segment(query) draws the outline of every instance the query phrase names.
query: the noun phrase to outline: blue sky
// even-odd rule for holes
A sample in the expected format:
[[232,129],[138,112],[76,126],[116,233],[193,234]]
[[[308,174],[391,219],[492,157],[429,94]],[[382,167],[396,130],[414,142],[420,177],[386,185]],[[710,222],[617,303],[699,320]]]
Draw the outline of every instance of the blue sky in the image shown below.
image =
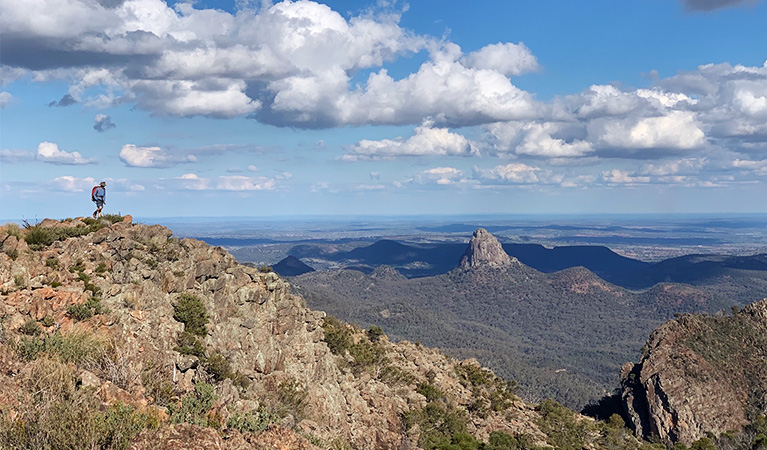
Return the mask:
[[746,0],[538,1],[533,2],[420,0],[410,3],[391,1],[270,2],[245,0],[181,2],[154,0],[0,0],[0,217],[7,219],[79,216],[90,214],[89,189],[103,179],[109,184],[106,210],[142,217],[185,216],[228,216],[564,213],[696,213],[767,212],[767,31],[767,2]]

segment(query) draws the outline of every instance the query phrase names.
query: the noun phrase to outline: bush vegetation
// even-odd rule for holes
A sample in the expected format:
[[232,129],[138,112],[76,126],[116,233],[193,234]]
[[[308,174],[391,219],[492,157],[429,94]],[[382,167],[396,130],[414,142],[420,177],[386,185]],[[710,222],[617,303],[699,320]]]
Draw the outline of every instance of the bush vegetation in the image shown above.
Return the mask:
[[267,410],[268,409],[262,406],[257,410],[251,411],[244,413],[236,413],[231,415],[227,421],[227,427],[232,428],[244,433],[258,433],[263,431],[271,424],[276,423],[280,420],[280,416]]
[[169,406],[169,415],[171,423],[188,423],[199,426],[220,428],[220,420],[210,411],[217,398],[214,387],[206,383],[196,383],[193,391],[184,396],[180,406],[171,403]]
[[[86,218],[82,220],[86,225],[59,227],[52,228],[46,227],[42,227],[38,224],[32,225],[27,222],[24,223],[24,230],[23,237],[33,250],[38,250],[50,245],[54,242],[64,240],[70,237],[82,236],[99,230],[109,225],[123,220],[123,216],[112,214],[108,214],[99,219]],[[65,220],[60,223],[71,223]],[[6,231],[9,226],[6,225]]]
[[93,388],[83,388],[77,384],[76,370],[62,358],[48,356],[37,359],[29,364],[28,372],[21,384],[29,400],[18,405],[12,415],[7,412],[0,412],[0,448],[17,449],[73,450],[106,449],[122,450],[128,447],[135,436],[143,429],[158,427],[158,417],[137,411],[131,407],[120,403],[104,408],[98,398],[94,395]]

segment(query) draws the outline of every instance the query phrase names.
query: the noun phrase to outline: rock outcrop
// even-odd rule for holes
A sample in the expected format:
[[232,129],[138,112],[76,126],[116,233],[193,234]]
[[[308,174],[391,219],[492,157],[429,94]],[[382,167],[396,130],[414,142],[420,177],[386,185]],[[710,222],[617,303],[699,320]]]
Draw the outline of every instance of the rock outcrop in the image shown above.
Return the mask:
[[[465,420],[465,431],[484,441],[493,431],[501,431],[543,445],[548,440],[538,427],[539,413],[514,395],[500,379],[474,361],[460,362],[418,344],[389,342],[387,337],[368,333],[345,324],[329,330],[325,313],[307,309],[303,298],[291,293],[290,286],[274,272],[243,266],[222,249],[191,239],[176,239],[167,227],[139,225],[126,222],[94,224],[104,228],[69,238],[28,247],[17,229],[12,234],[0,228],[0,290],[0,410],[3,420],[37,420],[31,396],[40,380],[35,374],[51,372],[46,364],[61,372],[73,392],[107,408],[127,406],[154,418],[161,428],[143,432],[135,439],[134,449],[154,448],[152,442],[176,443],[168,448],[228,448],[218,435],[200,424],[226,429],[242,424],[242,439],[233,431],[232,448],[314,448],[301,435],[328,447],[366,449],[417,448],[422,430],[413,417],[430,420],[423,412],[431,400]],[[478,231],[468,264],[509,264],[495,239]],[[198,338],[192,337],[176,308],[187,298],[197,298],[201,305],[195,317],[209,318]],[[187,400],[206,383],[212,384],[211,405],[190,407]],[[64,226],[45,221],[45,229],[85,227],[89,220],[76,219]],[[71,341],[93,353],[76,357],[63,344]],[[265,422],[270,426],[261,432],[247,430]],[[200,440],[198,447],[183,440]]]
[[664,324],[653,333],[645,346],[641,360],[638,364],[625,364],[621,371],[622,399],[637,435],[670,443],[681,442],[688,445],[710,433],[717,435],[728,431],[739,430],[758,415],[767,413],[767,299],[748,306],[734,316],[685,315]]
[[493,235],[483,228],[478,228],[473,234],[470,240],[467,248],[460,262],[460,267],[464,269],[472,269],[482,267],[488,267],[497,268],[506,267],[518,262],[515,258],[511,258],[505,251],[499,241]]

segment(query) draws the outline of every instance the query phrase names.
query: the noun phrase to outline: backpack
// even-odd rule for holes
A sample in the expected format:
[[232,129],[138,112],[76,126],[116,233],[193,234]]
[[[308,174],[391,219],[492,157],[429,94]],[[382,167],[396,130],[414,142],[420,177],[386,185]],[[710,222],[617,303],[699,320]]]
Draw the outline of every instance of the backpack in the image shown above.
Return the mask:
[[96,190],[101,186],[99,185],[92,187],[92,201],[96,201],[95,194]]

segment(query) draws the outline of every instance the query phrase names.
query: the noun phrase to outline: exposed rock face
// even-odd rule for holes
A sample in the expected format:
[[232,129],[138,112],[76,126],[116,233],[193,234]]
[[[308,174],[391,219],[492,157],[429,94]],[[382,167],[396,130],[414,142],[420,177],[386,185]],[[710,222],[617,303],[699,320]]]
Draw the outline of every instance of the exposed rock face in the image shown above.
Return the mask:
[[689,444],[705,436],[707,431],[716,434],[740,429],[756,415],[767,413],[767,299],[748,306],[732,317],[684,315],[661,326],[651,335],[639,364],[625,364],[621,370],[622,398],[637,435],[670,443],[680,442]]
[[497,268],[510,266],[514,262],[518,262],[515,258],[513,259],[505,252],[500,243],[493,235],[483,228],[478,228],[473,234],[467,249],[460,262],[460,267],[464,269],[471,269],[481,267],[492,267]]
[[[168,409],[155,404],[144,381],[146,373],[159,374],[171,384],[177,400],[200,382],[214,382],[217,400],[210,415],[224,425],[232,415],[286,404],[280,393],[287,384],[301,392],[301,406],[284,415],[276,429],[229,442],[235,448],[313,448],[284,427],[345,448],[366,449],[417,448],[419,429],[408,430],[402,419],[407,412],[424,408],[428,400],[415,389],[423,383],[433,384],[466,414],[468,431],[480,439],[487,439],[492,430],[526,435],[541,445],[547,440],[536,425],[537,411],[514,396],[505,407],[478,414],[467,408],[496,394],[458,378],[457,369],[462,364],[436,351],[406,342],[395,344],[382,336],[376,345],[392,374],[388,379],[381,375],[382,365],[352,370],[353,357],[348,353],[335,355],[325,341],[325,313],[307,309],[303,298],[291,293],[289,285],[273,272],[264,273],[242,265],[222,249],[192,239],[174,239],[170,230],[161,226],[136,225],[127,220],[86,235],[55,242],[35,252],[11,235],[5,243],[15,240],[0,256],[0,315],[6,319],[0,329],[0,413],[19,400],[12,393],[23,391],[22,376],[29,364],[14,352],[12,343],[38,335],[75,332],[96,336],[113,343],[116,367],[74,367],[78,379],[103,405],[127,404],[140,410],[150,409],[164,424],[155,435],[144,433],[135,440],[135,449],[154,448],[151,442],[166,442],[165,448],[229,448],[213,431],[189,425],[168,425]],[[230,379],[216,381],[201,359],[179,354],[179,337],[185,325],[174,319],[174,306],[184,293],[200,298],[210,319],[201,341],[207,355],[220,354],[246,382],[237,388]],[[104,308],[76,321],[71,312],[73,306],[83,307],[97,297]],[[348,336],[353,344],[369,338],[361,329]],[[24,325],[39,320],[40,330],[24,331]],[[45,226],[58,227],[54,220]]]

